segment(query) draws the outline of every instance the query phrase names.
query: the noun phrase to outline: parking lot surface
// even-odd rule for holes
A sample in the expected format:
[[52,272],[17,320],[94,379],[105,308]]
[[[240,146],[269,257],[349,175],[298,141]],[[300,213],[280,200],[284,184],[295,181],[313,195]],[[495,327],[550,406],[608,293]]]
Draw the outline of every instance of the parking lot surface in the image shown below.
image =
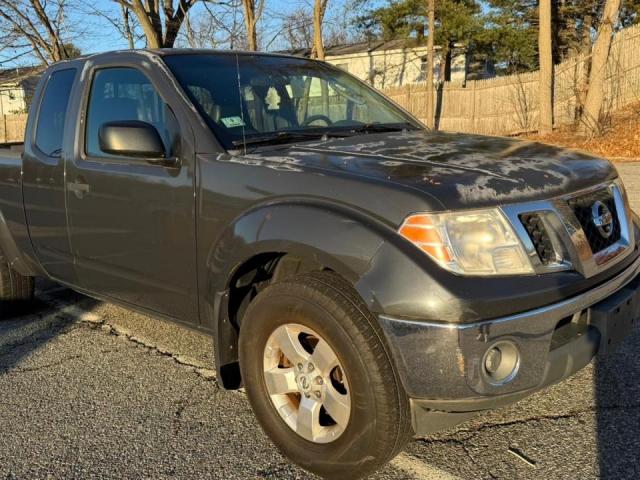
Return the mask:
[[[35,308],[28,311],[2,310],[0,324],[0,478],[15,479],[54,478],[190,478],[243,479],[247,478],[304,479],[311,477],[281,456],[262,432],[242,392],[225,392],[216,383],[210,337],[93,300],[46,281],[39,281]],[[373,478],[381,479],[574,478],[638,478],[640,474],[640,363],[640,332],[634,333],[614,354],[598,360],[571,378],[514,405],[478,417],[449,431],[412,441],[403,454]],[[619,165],[634,207],[640,211],[640,164]]]

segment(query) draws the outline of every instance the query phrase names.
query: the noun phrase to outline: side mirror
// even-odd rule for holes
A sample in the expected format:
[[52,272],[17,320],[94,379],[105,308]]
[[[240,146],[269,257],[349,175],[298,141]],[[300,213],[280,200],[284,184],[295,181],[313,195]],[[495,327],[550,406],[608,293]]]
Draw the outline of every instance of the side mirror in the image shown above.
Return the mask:
[[160,136],[156,128],[152,125],[146,122],[134,120],[128,120],[126,121],[116,121],[104,123],[99,129],[99,146],[102,151],[109,154],[140,158],[145,159],[150,163],[168,165],[172,160],[174,164],[176,159],[167,159],[164,145]]

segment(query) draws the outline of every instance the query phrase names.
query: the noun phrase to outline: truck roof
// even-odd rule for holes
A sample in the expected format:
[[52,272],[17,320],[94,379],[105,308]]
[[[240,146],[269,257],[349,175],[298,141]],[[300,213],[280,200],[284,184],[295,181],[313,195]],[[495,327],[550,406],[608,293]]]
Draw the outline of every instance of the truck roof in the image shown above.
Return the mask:
[[278,52],[261,52],[238,50],[195,49],[187,48],[168,48],[164,49],[132,49],[118,50],[84,55],[73,59],[65,60],[55,63],[55,65],[74,63],[83,63],[88,60],[109,57],[115,58],[122,56],[138,55],[144,57],[151,55],[162,57],[162,56],[203,54],[214,55],[240,55],[263,56],[274,57],[295,58],[299,59],[304,57]]

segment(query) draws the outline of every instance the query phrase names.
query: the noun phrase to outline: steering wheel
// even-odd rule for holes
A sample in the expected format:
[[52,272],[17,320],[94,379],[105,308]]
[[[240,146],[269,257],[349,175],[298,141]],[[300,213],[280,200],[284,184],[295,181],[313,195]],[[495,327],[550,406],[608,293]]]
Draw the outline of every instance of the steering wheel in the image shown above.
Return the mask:
[[327,126],[331,126],[333,123],[331,119],[328,116],[320,114],[315,114],[317,115],[312,115],[308,117],[302,122],[302,126],[308,126],[312,123],[316,121],[320,120],[325,122]]

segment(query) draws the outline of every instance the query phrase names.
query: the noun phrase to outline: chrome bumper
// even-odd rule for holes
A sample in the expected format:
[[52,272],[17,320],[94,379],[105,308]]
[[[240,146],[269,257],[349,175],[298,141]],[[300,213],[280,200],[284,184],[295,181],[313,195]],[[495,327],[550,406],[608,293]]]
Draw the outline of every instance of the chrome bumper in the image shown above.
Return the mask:
[[[552,338],[560,321],[584,313],[590,314],[590,308],[628,286],[640,273],[640,256],[621,273],[597,287],[561,302],[515,315],[469,324],[432,323],[393,318],[383,315],[378,316],[391,348],[403,384],[409,396],[427,403],[433,401],[434,408],[450,411],[478,410],[491,407],[477,407],[484,401],[500,397],[518,399],[533,391],[562,378],[581,368],[589,362],[598,349],[586,343],[584,338],[571,345],[575,359],[552,350]],[[484,360],[487,349],[497,341],[508,341],[516,344],[520,352],[520,362],[517,374],[508,382],[496,384],[487,380]],[[637,288],[636,282],[628,288]],[[559,379],[557,371],[564,372]],[[565,363],[558,368],[558,362]]]

